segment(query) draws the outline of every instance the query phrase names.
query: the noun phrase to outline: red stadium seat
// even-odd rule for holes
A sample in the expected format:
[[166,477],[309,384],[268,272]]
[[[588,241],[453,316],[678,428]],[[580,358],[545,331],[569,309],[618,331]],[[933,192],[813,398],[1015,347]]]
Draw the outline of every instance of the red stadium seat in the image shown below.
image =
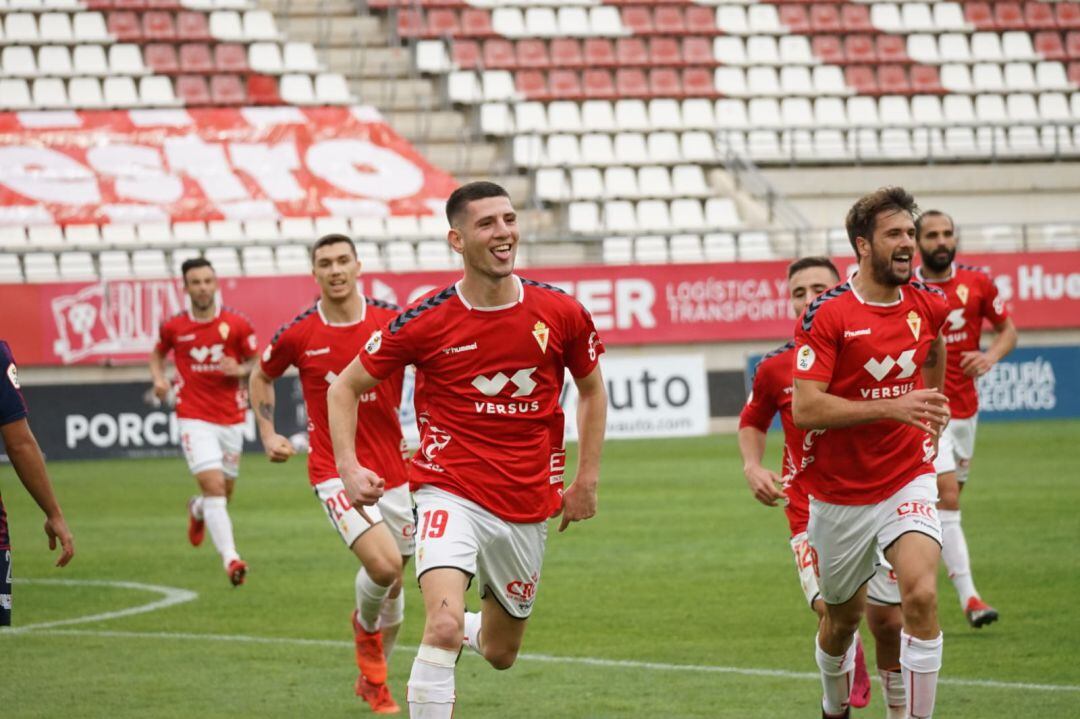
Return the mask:
[[452,58],[455,65],[461,69],[474,69],[479,66],[480,58],[480,52],[479,45],[476,41],[459,39],[452,42],[451,45]]
[[650,94],[655,97],[676,98],[680,98],[684,95],[680,76],[677,70],[669,68],[655,68],[649,72],[649,86]]
[[876,47],[878,59],[880,63],[901,64],[905,64],[911,62],[906,52],[906,42],[904,36],[888,34],[877,35],[876,42]]
[[711,70],[697,67],[683,69],[682,78],[683,94],[688,97],[713,97],[717,95],[714,83],[713,74]]
[[429,37],[454,37],[461,34],[461,28],[459,24],[458,15],[456,11],[448,9],[432,9],[428,11],[426,26],[424,30],[424,34]]
[[649,7],[641,6],[630,6],[621,9],[621,17],[623,26],[631,31],[634,35],[648,35],[654,32],[654,26],[652,13]]
[[1058,2],[1055,7],[1057,24],[1060,29],[1065,30],[1080,30],[1080,3],[1074,2]]
[[118,10],[144,11],[147,7],[146,0],[112,0],[113,7]]
[[109,33],[115,37],[121,42],[139,42],[142,38],[142,29],[136,14],[130,11],[110,12],[107,18],[107,28]]
[[[840,13],[837,6],[832,4],[816,4],[811,6],[810,11],[810,21],[811,31],[816,34],[827,34],[840,33],[842,30],[842,22]],[[849,32],[858,32],[858,30],[848,28]]]
[[[1066,45],[1063,44],[1061,35],[1055,31],[1045,31],[1035,34],[1033,42],[1035,51],[1040,55],[1047,60],[1056,61],[1065,61],[1070,54],[1066,51]],[[1071,39],[1073,32],[1067,36]],[[1080,52],[1080,44],[1076,49]],[[1080,36],[1077,37],[1078,41],[1080,41]]]
[[566,38],[556,38],[551,41],[550,49],[552,64],[557,67],[578,68],[584,67],[585,63],[582,55],[581,46],[578,40]]
[[1024,4],[1024,17],[1027,30],[1052,30],[1057,28],[1057,24],[1051,4],[1044,2],[1028,2]]
[[155,43],[144,46],[144,58],[145,64],[157,73],[166,74],[171,74],[179,71],[179,64],[176,51],[173,44]]
[[497,36],[491,25],[491,20],[489,11],[480,9],[469,8],[463,10],[460,19],[461,35],[467,37],[493,37]]
[[210,92],[205,77],[196,75],[186,75],[176,78],[175,87],[178,98],[187,106],[205,106],[211,103]]
[[185,11],[177,14],[176,25],[178,36],[181,41],[207,41],[211,39],[208,26],[207,15],[201,12]]
[[652,37],[649,42],[649,54],[652,67],[670,67],[683,65],[683,61],[680,43],[676,38],[668,37]]
[[993,10],[988,2],[978,2],[965,2],[964,7],[965,19],[979,30],[997,30]]
[[914,94],[945,94],[946,92],[940,81],[939,71],[936,66],[926,65],[914,65],[911,69],[910,75],[912,90]]
[[690,5],[685,8],[685,24],[688,32],[694,35],[714,35],[719,34],[719,29],[717,28],[715,11],[712,7],[695,5]]
[[[214,63],[217,71],[227,73],[245,73],[249,70],[246,49],[242,45],[231,43],[221,43],[214,46]],[[211,93],[213,96],[213,85],[211,85]]]
[[210,81],[210,91],[212,100],[215,105],[241,105],[247,103],[247,97],[241,79],[235,75],[214,75]]
[[835,35],[817,35],[812,40],[812,49],[813,55],[826,64],[843,64],[847,61],[839,37]]
[[616,53],[618,65],[623,67],[646,66],[650,64],[645,42],[642,38],[629,37],[631,38],[621,38],[616,41]]
[[900,65],[880,65],[877,72],[879,89],[884,94],[893,94],[902,95],[911,94],[912,88],[907,75],[906,69]]
[[143,35],[145,39],[153,41],[176,41],[177,35],[172,14],[164,11],[150,11],[144,13],[142,17]]
[[179,0],[145,0],[146,7],[150,9],[161,10],[167,10],[174,11],[183,9],[182,4]]
[[278,91],[278,87],[276,78],[265,75],[252,74],[247,77],[247,95],[250,102],[255,105],[273,105],[282,104],[282,100]]
[[809,34],[812,30],[811,22],[805,7],[800,5],[781,5],[779,9],[779,20],[784,25],[794,34]]
[[841,7],[841,23],[845,32],[851,33],[855,32],[870,33],[877,32],[871,21],[869,6],[860,4],[848,4]]
[[591,67],[613,67],[617,65],[616,55],[614,45],[610,39],[602,38],[591,38],[584,41],[584,55],[583,60],[586,66]]
[[516,60],[519,68],[534,68],[545,69],[551,66],[551,61],[548,54],[548,48],[545,41],[536,39],[524,39],[518,41],[516,47]]
[[999,2],[994,4],[995,18],[995,23],[999,31],[1022,30],[1027,29],[1024,17],[1024,13],[1019,3],[1009,2]]
[[648,84],[646,78],[645,71],[640,69],[619,69],[616,73],[616,89],[620,98],[643,98],[648,96],[649,92]]
[[547,76],[543,71],[529,70],[527,71],[518,71],[515,75],[515,82],[517,91],[530,100],[535,100],[546,99],[548,95]]
[[573,99],[582,97],[582,89],[578,72],[569,70],[554,70],[548,74],[548,90],[551,97],[555,99]]
[[854,89],[860,94],[878,94],[879,90],[876,77],[872,67],[864,65],[850,65],[845,68],[844,74],[846,84]]
[[[486,40],[483,45],[483,65],[485,69],[515,69],[518,65],[514,44],[508,40],[499,38]],[[464,42],[472,41],[454,41],[455,45]]]
[[179,57],[181,71],[187,74],[205,74],[212,73],[216,68],[208,45],[199,43],[180,45]]
[[612,79],[611,72],[605,69],[592,69],[584,71],[583,83],[584,97],[588,99],[612,100],[617,97],[615,86]]
[[844,53],[848,61],[852,63],[871,64],[876,64],[878,60],[873,40],[869,35],[850,35],[844,38]]
[[684,16],[681,7],[669,6],[658,6],[655,10],[654,22],[655,32],[672,35],[679,35],[686,34],[687,30]]
[[421,13],[418,9],[406,8],[398,10],[396,27],[398,36],[402,38],[417,38],[423,36],[425,27],[423,17]]
[[[1080,59],[1080,32],[1071,32],[1067,34],[1065,54],[1071,59]],[[1047,58],[1050,59],[1056,59],[1054,58]],[[1063,58],[1056,58],[1059,59],[1065,59]]]
[[711,39],[700,37],[687,37],[683,40],[682,47],[682,54],[684,63],[688,65],[701,66],[714,66],[717,64],[713,53]]

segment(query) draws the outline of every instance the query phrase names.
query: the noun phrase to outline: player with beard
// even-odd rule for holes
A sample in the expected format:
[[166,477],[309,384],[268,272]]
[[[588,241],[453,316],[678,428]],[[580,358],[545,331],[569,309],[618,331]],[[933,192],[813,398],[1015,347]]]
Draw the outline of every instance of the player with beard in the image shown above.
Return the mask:
[[[802,463],[802,449],[805,433],[794,424],[791,414],[792,375],[794,342],[790,342],[763,356],[755,370],[750,395],[740,415],[738,442],[744,465],[744,475],[755,498],[766,506],[775,506],[778,500],[783,502],[790,529],[790,542],[805,600],[822,622],[825,614],[825,604],[819,593],[806,531],[809,514],[807,494],[800,483],[793,481],[796,470]],[[889,719],[903,719],[905,715],[905,693],[899,665],[899,634],[902,622],[899,591],[895,577],[890,568],[882,564],[868,584],[867,624],[875,638],[876,657]],[[832,262],[826,257],[804,257],[792,263],[788,270],[788,289],[794,316],[801,316],[806,306],[839,282],[840,276]],[[856,632],[855,667],[849,702],[854,708],[868,706],[871,690],[860,635]],[[782,477],[762,466],[768,430],[776,413],[780,414],[784,437]]]
[[[922,214],[916,224],[917,238],[922,263],[916,272],[920,280],[943,291],[948,299],[950,310],[946,338],[948,348],[945,393],[948,397],[951,419],[942,434],[935,469],[938,474],[939,501],[937,507],[943,530],[942,557],[968,622],[975,629],[998,620],[998,612],[982,600],[974,585],[967,543],[961,524],[960,494],[967,481],[974,449],[978,409],[976,380],[1016,347],[1017,332],[1004,301],[989,275],[980,268],[954,262],[959,239],[952,218],[941,211],[931,210]],[[997,334],[985,353],[979,348],[984,322],[990,322]]]
[[922,718],[932,716],[942,655],[942,637],[936,613],[936,579],[942,532],[936,512],[935,438],[950,417],[944,393],[945,344],[942,332],[949,310],[941,292],[911,280],[915,250],[914,198],[901,188],[891,187],[868,194],[856,202],[846,217],[847,234],[858,259],[858,270],[850,280],[822,294],[805,311],[796,329],[792,413],[795,424],[806,431],[802,464],[795,478],[811,497],[807,533],[825,612],[815,644],[823,689],[822,710],[825,717],[850,716],[849,697],[855,655],[853,638],[865,609],[868,581],[874,576],[882,553],[895,571],[901,594],[903,619],[900,656],[908,716]]
[[[359,463],[354,451],[357,399],[409,363],[417,367],[415,399],[422,444],[409,465],[417,517],[416,571],[425,603],[425,628],[408,683],[409,714],[416,719],[449,719],[455,706],[455,664],[464,642],[497,669],[507,669],[515,663],[538,591],[549,518],[563,512],[559,530],[594,516],[607,402],[598,359],[603,350],[589,313],[573,298],[554,287],[518,277],[513,271],[519,236],[515,210],[504,188],[489,182],[473,182],[456,189],[447,201],[448,243],[463,257],[464,275],[458,282],[435,292],[374,334],[332,385],[327,397],[335,458],[348,495],[357,506],[373,505],[383,493],[383,478]],[[558,402],[568,369],[578,389],[579,454],[576,480],[563,492],[565,418]],[[481,613],[465,612],[465,594],[474,579],[482,599]]]
[[250,373],[257,347],[254,331],[248,319],[232,309],[218,306],[216,275],[210,261],[200,257],[187,260],[180,267],[190,307],[161,324],[157,343],[149,360],[154,393],[159,400],[166,400],[170,389],[165,373],[165,358],[172,351],[176,368],[176,408],[182,449],[190,470],[200,487],[201,494],[190,499],[188,537],[193,546],[200,546],[208,529],[233,587],[244,583],[248,568],[237,552],[227,505],[233,495],[243,441],[242,429],[249,398],[242,380]]

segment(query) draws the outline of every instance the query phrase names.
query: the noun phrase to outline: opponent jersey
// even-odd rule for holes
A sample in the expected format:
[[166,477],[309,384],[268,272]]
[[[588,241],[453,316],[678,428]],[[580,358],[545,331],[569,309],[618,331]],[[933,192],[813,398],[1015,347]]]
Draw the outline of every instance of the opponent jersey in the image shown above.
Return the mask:
[[753,427],[763,432],[767,432],[774,416],[779,412],[784,435],[784,449],[781,474],[785,494],[788,501],[785,510],[792,536],[805,531],[809,515],[808,498],[801,483],[794,482],[796,471],[801,462],[801,450],[804,432],[795,425],[792,414],[792,371],[794,342],[789,342],[764,356],[756,367],[750,395],[740,414],[739,428]]
[[421,447],[411,460],[410,481],[413,487],[430,484],[474,502],[506,521],[520,523],[544,521],[560,508],[564,460],[564,419],[559,403],[566,368],[578,379],[594,371],[603,348],[589,314],[576,300],[555,287],[514,277],[519,292],[517,301],[497,308],[473,308],[460,293],[459,283],[431,295],[393,320],[387,327],[371,336],[358,357],[373,377],[387,378],[409,363],[417,367],[415,402],[421,437]]
[[963,353],[969,351],[979,351],[984,320],[997,327],[1009,316],[1005,303],[989,275],[980,268],[962,264],[954,264],[948,278],[944,280],[927,279],[922,277],[921,267],[916,270],[921,281],[944,292],[950,308],[945,334],[948,347],[945,392],[950,401],[950,410],[954,418],[969,418],[978,412],[978,398],[975,378],[966,376],[960,366]]
[[[330,384],[351,361],[368,337],[396,316],[400,310],[398,306],[363,297],[364,304],[360,321],[348,324],[334,324],[325,319],[319,301],[279,330],[262,354],[260,365],[267,377],[278,378],[290,365],[298,367],[308,421],[309,444],[308,473],[312,486],[338,476],[328,424],[327,393]],[[372,391],[362,394],[358,404],[358,428],[355,444],[358,461],[385,479],[387,490],[402,485],[408,480],[403,454],[405,446],[398,414],[401,401],[404,369],[398,369]]]
[[[28,417],[28,410],[20,389],[15,361],[7,342],[0,340],[0,426],[6,425]],[[10,540],[8,530],[6,513],[3,502],[0,496],[0,551],[10,550]]]
[[[829,393],[854,402],[894,398],[924,387],[920,371],[931,346],[940,333],[949,312],[943,293],[915,281],[900,288],[900,300],[887,304],[869,303],[860,298],[850,281],[823,293],[806,309],[796,329],[793,379],[825,382]],[[929,434],[915,427],[888,419],[849,427],[805,431],[798,478],[811,496],[829,503],[845,505],[868,505],[884,500],[919,475],[933,473],[934,444]]]
[[189,312],[178,313],[161,325],[156,349],[163,357],[173,350],[176,369],[176,415],[181,418],[201,420],[220,425],[231,425],[243,422],[248,403],[247,393],[241,378],[224,375],[219,364],[224,357],[231,357],[242,363],[255,356],[257,345],[253,329],[247,318],[228,308],[220,308],[215,316],[208,320],[195,320]]

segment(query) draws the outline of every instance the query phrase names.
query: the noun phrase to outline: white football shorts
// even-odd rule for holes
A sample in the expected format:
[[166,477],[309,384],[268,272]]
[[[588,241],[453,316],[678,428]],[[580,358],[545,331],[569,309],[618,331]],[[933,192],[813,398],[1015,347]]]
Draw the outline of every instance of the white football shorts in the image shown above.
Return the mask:
[[[814,601],[821,597],[813,566],[813,557],[806,533],[803,532],[791,538],[791,545],[802,590],[807,603],[812,609]],[[881,605],[900,605],[900,596],[896,577],[884,557],[879,556],[880,563],[868,584],[868,602]]]
[[237,478],[241,451],[243,446],[242,428],[244,424],[221,425],[195,419],[178,418],[181,447],[190,470],[193,475],[212,469],[220,469],[229,480]]
[[408,484],[404,484],[386,491],[378,503],[379,510],[398,547],[401,556],[412,556],[415,551],[415,518],[412,500]]
[[875,574],[880,564],[879,557],[902,535],[909,532],[919,532],[925,534],[941,545],[941,527],[936,508],[937,498],[936,475],[920,475],[891,496],[876,504],[855,506],[830,504],[811,497],[807,534],[815,565],[820,595],[827,604],[843,604],[853,597]]
[[384,519],[380,509],[380,503],[373,506],[365,507],[365,512],[371,520],[370,524],[352,504],[347,495],[342,481],[338,477],[321,482],[313,487],[316,497],[322,505],[330,522],[346,545],[350,548],[361,535]]
[[940,475],[951,472],[955,472],[960,483],[966,482],[974,450],[977,422],[977,414],[971,417],[962,419],[952,419],[946,427],[941,436],[939,442],[938,454],[934,461],[935,472]]
[[416,543],[416,571],[418,579],[428,570],[446,567],[459,569],[475,578],[482,598],[492,591],[494,597],[513,618],[525,619],[529,617],[537,594],[546,542],[547,522],[520,524],[504,521],[473,502],[432,486],[424,486],[413,494],[417,512]]

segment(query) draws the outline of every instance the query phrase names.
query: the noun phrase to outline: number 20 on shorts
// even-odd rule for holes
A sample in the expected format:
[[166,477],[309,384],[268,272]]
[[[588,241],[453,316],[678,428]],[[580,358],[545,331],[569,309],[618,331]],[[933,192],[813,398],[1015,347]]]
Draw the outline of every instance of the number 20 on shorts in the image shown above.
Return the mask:
[[436,539],[442,537],[445,532],[448,520],[448,511],[440,509],[438,510],[428,510],[423,513],[420,539]]

